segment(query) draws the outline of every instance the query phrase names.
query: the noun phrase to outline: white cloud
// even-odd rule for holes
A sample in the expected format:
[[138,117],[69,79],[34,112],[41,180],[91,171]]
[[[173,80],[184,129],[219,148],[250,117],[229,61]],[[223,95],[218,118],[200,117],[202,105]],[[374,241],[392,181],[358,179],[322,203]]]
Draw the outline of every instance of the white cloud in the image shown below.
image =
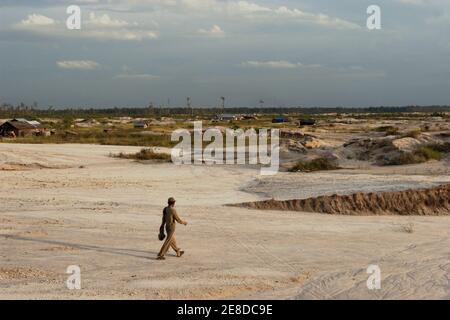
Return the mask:
[[86,23],[90,26],[94,27],[109,28],[121,28],[129,26],[129,24],[127,21],[118,19],[113,19],[107,14],[105,14],[98,16],[93,12],[91,12],[89,16],[89,20]]
[[159,37],[159,32],[140,25],[135,22],[130,22],[120,19],[111,18],[108,14],[95,15],[92,11],[87,20],[82,21],[81,30],[68,30],[64,23],[55,20],[39,14],[30,14],[27,19],[22,20],[20,23],[14,25],[13,28],[47,36],[71,38],[87,38],[101,40],[112,40],[139,41],[151,39],[155,39]]
[[418,6],[423,7],[427,7],[428,9],[433,8],[439,8],[440,10],[444,10],[450,8],[450,4],[448,0],[394,0],[397,2],[407,5]]
[[140,41],[148,39],[154,39],[158,38],[158,33],[152,31],[134,30],[118,30],[114,31],[106,30],[87,30],[80,33],[80,37],[97,39],[102,40],[115,40],[136,41]]
[[200,34],[210,37],[216,38],[225,36],[225,32],[222,30],[220,26],[216,25],[214,25],[211,29],[208,30],[204,29],[199,29],[198,32]]
[[[263,5],[248,1],[234,0],[225,1],[221,0],[134,0],[130,1],[120,0],[97,1],[93,0],[84,0],[82,30],[66,30],[65,21],[58,21],[37,13],[30,14],[27,18],[14,26],[17,29],[50,37],[67,38],[81,38],[105,41],[111,40],[118,41],[140,41],[156,39],[160,36],[157,25],[153,19],[171,27],[166,29],[172,31],[171,26],[175,26],[181,30],[194,19],[202,19],[206,21],[231,21],[238,26],[244,26],[257,23],[267,24],[304,23],[319,26],[340,29],[354,29],[359,28],[358,24],[319,13],[314,13],[303,11],[294,7]],[[197,34],[212,38],[221,38],[227,34],[218,23],[214,23],[211,29],[207,28],[197,29]],[[140,23],[129,21],[130,16],[140,17]],[[144,21],[141,12],[145,12],[146,16]],[[125,14],[128,19],[123,19]],[[115,10],[114,14],[109,10]],[[123,8],[124,12],[120,12]]]
[[357,29],[361,27],[355,23],[338,18],[333,17],[320,13],[314,13],[306,12],[296,8],[289,8],[285,6],[275,7],[264,6],[248,1],[230,1],[208,0],[181,0],[180,4],[186,8],[190,12],[198,13],[202,12],[207,15],[213,13],[226,14],[228,17],[240,19],[244,18],[249,22],[250,20],[257,21],[280,23],[291,22],[306,23],[342,29]]
[[397,2],[398,2],[406,4],[419,5],[423,5],[427,3],[427,1],[423,0],[397,0]]
[[396,1],[405,4],[409,4],[417,6],[423,6],[429,4],[431,4],[432,1],[424,0],[398,0]]
[[309,68],[317,68],[321,67],[319,64],[305,65],[301,63],[297,62],[291,62],[283,60],[279,60],[277,61],[247,61],[242,63],[241,65],[243,66],[257,68],[283,69],[288,69]]
[[[163,15],[179,15],[181,20],[183,17],[216,18],[222,18],[225,16],[229,19],[235,19],[243,23],[257,22],[272,23],[284,23],[289,22],[304,23],[339,29],[356,29],[360,28],[359,24],[336,17],[332,17],[319,12],[316,13],[304,11],[298,8],[283,6],[279,6],[261,5],[257,3],[243,0],[146,0],[110,0],[107,6],[114,4],[116,9],[121,5],[126,6],[130,11],[133,8],[144,8]],[[420,0],[403,0],[406,1],[422,1]]]
[[59,68],[63,69],[78,70],[92,70],[97,68],[100,66],[97,62],[90,60],[64,60],[62,61],[57,61],[56,64]]
[[276,8],[265,7],[245,1],[240,1],[238,2],[229,4],[231,12],[235,12],[243,15],[248,18],[270,20],[274,22],[283,22],[287,21],[312,24],[343,29],[357,29],[360,27],[356,24],[339,18],[334,18],[324,14],[318,13],[312,13],[303,11],[296,8],[290,8],[283,6]]
[[322,75],[328,77],[337,77],[342,78],[342,77],[365,78],[379,78],[387,76],[384,71],[376,70],[368,70],[362,66],[354,65],[348,66],[334,67],[318,64],[303,64],[299,62],[292,62],[284,60],[275,60],[273,61],[247,61],[240,64],[243,66],[258,69],[298,70],[314,70],[318,75]]
[[56,24],[55,20],[43,15],[34,13],[29,15],[28,16],[28,17],[20,22],[17,26],[25,27],[46,26],[51,26]]
[[119,74],[115,76],[114,75],[114,79],[124,79],[128,80],[132,79],[143,80],[156,80],[160,78],[159,76],[148,74],[136,74],[122,73],[124,74]]

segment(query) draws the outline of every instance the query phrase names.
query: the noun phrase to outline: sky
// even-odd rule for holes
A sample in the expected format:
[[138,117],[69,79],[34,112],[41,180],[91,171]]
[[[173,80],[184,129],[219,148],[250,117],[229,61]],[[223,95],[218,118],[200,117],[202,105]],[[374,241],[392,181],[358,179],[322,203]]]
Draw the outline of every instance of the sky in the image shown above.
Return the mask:
[[[450,104],[450,1],[446,0],[247,0],[0,0],[0,103],[37,103],[42,107],[106,107],[162,105],[185,106],[188,95],[195,106],[219,106],[221,96],[226,97],[226,106],[254,107],[263,99],[265,106],[389,106]],[[381,8],[381,30],[369,30],[366,25],[368,6],[374,4]],[[66,11],[71,4],[81,7],[81,30],[69,30],[65,24],[69,16]]]

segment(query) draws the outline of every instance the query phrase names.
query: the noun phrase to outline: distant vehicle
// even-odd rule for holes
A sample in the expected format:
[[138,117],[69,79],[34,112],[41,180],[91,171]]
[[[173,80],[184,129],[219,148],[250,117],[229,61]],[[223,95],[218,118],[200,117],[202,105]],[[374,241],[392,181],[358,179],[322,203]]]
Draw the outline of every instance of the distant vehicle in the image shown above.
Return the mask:
[[286,117],[280,116],[281,117],[276,117],[272,119],[272,123],[283,123],[290,122],[290,119]]
[[301,119],[300,122],[300,126],[312,126],[316,125],[316,120],[312,119]]

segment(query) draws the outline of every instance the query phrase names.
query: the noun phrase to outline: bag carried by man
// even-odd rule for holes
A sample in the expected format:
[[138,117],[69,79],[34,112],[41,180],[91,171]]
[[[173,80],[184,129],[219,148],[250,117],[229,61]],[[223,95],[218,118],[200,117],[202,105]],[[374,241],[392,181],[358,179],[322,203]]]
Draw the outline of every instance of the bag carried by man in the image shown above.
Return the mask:
[[[158,238],[160,241],[164,241],[164,240],[166,236],[164,230],[164,226],[165,224],[163,223],[160,228]],[[165,208],[163,211],[163,216],[164,214]]]
[[163,241],[164,240],[166,236],[163,229],[160,229],[160,231],[158,237],[160,241]]

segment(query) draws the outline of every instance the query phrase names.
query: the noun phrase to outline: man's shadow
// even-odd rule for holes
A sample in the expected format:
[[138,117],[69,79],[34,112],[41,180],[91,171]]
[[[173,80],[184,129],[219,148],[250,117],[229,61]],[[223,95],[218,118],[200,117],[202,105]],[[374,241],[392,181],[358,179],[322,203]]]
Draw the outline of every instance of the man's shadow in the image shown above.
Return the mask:
[[[118,248],[102,247],[90,245],[86,245],[67,242],[51,240],[33,238],[14,235],[10,235],[0,234],[0,236],[6,239],[34,242],[56,245],[65,246],[74,248],[82,250],[87,250],[113,254],[120,255],[129,256],[137,258],[141,258],[153,260],[156,260],[156,256],[157,252],[139,250]],[[153,254],[153,258],[148,255]],[[146,255],[141,255],[145,253]]]

